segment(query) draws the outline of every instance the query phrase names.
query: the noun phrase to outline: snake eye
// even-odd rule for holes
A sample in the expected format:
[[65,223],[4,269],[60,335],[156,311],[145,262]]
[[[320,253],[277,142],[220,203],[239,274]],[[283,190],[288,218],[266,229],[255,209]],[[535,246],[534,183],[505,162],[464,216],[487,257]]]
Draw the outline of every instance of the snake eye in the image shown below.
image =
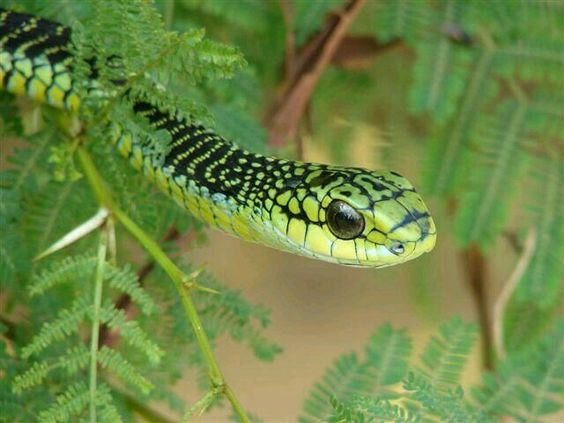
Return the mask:
[[352,207],[343,201],[335,200],[329,204],[327,211],[327,222],[330,230],[338,238],[346,240],[352,239],[360,235],[364,229],[364,218]]
[[399,242],[395,242],[394,244],[389,247],[389,250],[396,255],[400,255],[404,253],[405,249],[405,248],[403,244]]

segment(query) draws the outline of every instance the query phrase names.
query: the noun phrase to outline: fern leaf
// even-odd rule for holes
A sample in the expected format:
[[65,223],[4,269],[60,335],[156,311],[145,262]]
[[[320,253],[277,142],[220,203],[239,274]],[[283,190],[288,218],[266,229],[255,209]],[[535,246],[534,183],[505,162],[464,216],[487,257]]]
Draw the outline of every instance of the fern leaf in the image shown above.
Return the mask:
[[219,0],[206,1],[194,0],[187,0],[182,3],[193,12],[205,13],[212,16],[217,20],[219,17],[222,27],[226,24],[231,24],[246,31],[259,32],[264,32],[268,27],[268,23],[273,13],[273,8],[271,3],[258,0],[242,0],[238,2],[226,2]]
[[401,423],[414,423],[418,421],[417,416],[408,409],[397,405],[392,404],[388,401],[377,398],[355,396],[350,402],[346,403],[340,401],[333,396],[330,401],[333,408],[333,414],[328,421],[334,423],[388,422]]
[[540,306],[539,302],[544,300],[533,297],[523,300],[516,298],[517,292],[510,301],[506,309],[504,317],[504,344],[507,351],[516,351],[523,348],[523,340],[525,339],[529,342],[535,341],[544,334],[556,317],[561,306],[559,302],[554,303],[551,307],[546,305]]
[[98,351],[97,358],[99,363],[103,368],[107,369],[118,376],[125,382],[134,386],[141,390],[144,394],[148,394],[153,387],[152,383],[150,382],[139,373],[135,369],[128,360],[127,360],[118,352],[105,346],[104,346]]
[[541,335],[554,318],[562,304],[562,277],[564,265],[562,258],[564,254],[564,219],[562,211],[561,200],[563,195],[561,182],[564,177],[560,159],[539,156],[534,158],[530,163],[531,172],[527,175],[531,183],[528,188],[527,208],[521,216],[526,226],[536,228],[536,241],[533,255],[509,303],[504,318],[504,334],[507,350],[516,350],[521,348],[523,338],[532,341]]
[[268,310],[261,306],[248,303],[242,296],[240,292],[225,287],[206,274],[201,274],[200,281],[203,285],[222,292],[220,296],[208,295],[199,298],[198,308],[206,322],[206,329],[211,337],[215,338],[227,332],[231,337],[239,342],[246,343],[258,358],[270,361],[283,350],[280,346],[264,337],[261,330],[270,324],[270,318]]
[[455,317],[441,327],[439,332],[439,336],[433,336],[426,346],[421,356],[421,360],[425,367],[421,371],[427,378],[430,384],[435,386],[439,389],[446,389],[453,386],[458,382],[462,369],[466,362],[469,353],[474,343],[477,331],[475,325],[465,323],[460,318]]
[[92,277],[96,261],[96,257],[84,255],[66,257],[52,265],[48,270],[45,270],[33,276],[32,283],[29,288],[30,295],[41,295],[51,288],[57,285],[79,281],[83,281],[88,280]]
[[537,238],[535,246],[535,253],[522,279],[516,292],[517,300],[536,299],[540,307],[549,307],[559,300],[562,292],[561,282],[564,263],[564,215],[562,205],[563,192],[562,185],[564,174],[561,160],[555,159],[539,158],[534,160],[531,167],[534,171],[533,176],[535,183],[531,190],[532,196],[530,205],[532,223],[537,229]]
[[463,28],[467,31],[471,28],[465,28],[463,17],[464,13],[468,13],[467,4],[450,0],[440,2],[432,24],[435,30],[416,45],[418,59],[413,70],[415,79],[410,91],[410,106],[412,111],[417,113],[426,111],[432,114],[434,120],[439,123],[444,123],[451,118],[456,111],[456,106],[464,88],[464,82],[468,75],[468,71],[475,52],[465,46],[458,45],[446,36],[444,31],[450,28]]
[[389,323],[381,326],[375,334],[370,339],[365,349],[367,359],[367,363],[370,368],[370,373],[375,376],[373,382],[375,387],[379,390],[386,386],[395,384],[400,382],[407,372],[408,366],[408,360],[411,354],[412,347],[411,340],[404,329],[400,330],[395,330]]
[[386,42],[400,38],[404,39],[411,43],[421,38],[429,24],[433,18],[433,13],[422,1],[414,0],[399,0],[391,2],[381,2],[374,11],[376,18],[373,26],[373,30],[379,40]]
[[396,330],[388,323],[379,328],[371,338],[365,349],[366,355],[366,361],[360,361],[355,353],[341,356],[332,367],[327,370],[321,381],[311,391],[304,404],[304,415],[300,420],[306,422],[320,420],[325,420],[331,413],[330,395],[334,395],[338,400],[347,402],[352,399],[354,395],[367,395],[377,392],[380,398],[394,398],[398,396],[386,388],[401,381],[406,374],[408,365],[407,361],[411,352],[411,339],[406,335],[405,330]]
[[427,159],[426,167],[428,171],[425,175],[424,186],[428,192],[442,194],[451,192],[457,185],[459,179],[466,175],[467,168],[465,147],[467,142],[467,136],[474,123],[474,118],[483,105],[495,92],[495,88],[488,79],[494,62],[494,49],[484,49],[480,53],[470,74],[463,93],[460,107],[452,125],[448,130],[441,134],[437,133],[432,138]]
[[39,384],[43,381],[49,372],[50,366],[45,362],[36,362],[24,374],[16,376],[13,382],[12,387],[14,393],[19,394],[23,392],[23,391]]
[[46,410],[39,413],[38,420],[41,423],[52,423],[73,421],[75,417],[79,417],[86,408],[89,402],[90,396],[88,388],[85,383],[79,382],[70,386],[61,394],[57,397],[56,404],[54,404]]
[[529,415],[534,416],[540,416],[556,412],[560,410],[564,404],[562,397],[564,393],[564,325],[561,320],[556,326],[556,335],[550,339],[546,339],[540,345],[536,353],[539,362],[540,372],[533,371],[525,375],[527,379],[533,388],[532,398],[527,405]]
[[453,423],[462,422],[495,422],[481,411],[475,412],[469,404],[464,399],[464,390],[457,384],[453,388],[445,391],[439,390],[433,385],[427,382],[427,378],[419,377],[413,373],[410,373],[404,382],[404,389],[410,393],[410,397],[421,406],[420,414],[418,421],[425,421],[425,418],[429,418],[438,417],[441,422],[449,422]]
[[98,386],[96,397],[96,405],[99,410],[97,414],[98,414],[101,423],[123,423],[124,421],[118,410],[113,402],[112,394],[109,387],[103,383]]
[[134,302],[138,304],[144,313],[150,315],[156,310],[156,305],[152,299],[139,284],[137,276],[131,269],[129,265],[124,268],[117,268],[109,264],[106,264],[105,269],[105,277],[109,282],[110,287],[111,287],[127,294],[131,297]]
[[[2,230],[0,236],[0,274],[2,285],[8,285],[17,289],[19,278],[27,276],[29,269],[28,262],[33,253],[31,245],[25,242],[24,234],[21,227],[21,223],[26,213],[26,200],[36,194],[40,188],[38,186],[41,179],[41,174],[37,168],[46,161],[47,149],[53,138],[53,131],[43,131],[38,134],[28,137],[30,147],[22,149],[15,149],[14,153],[9,155],[8,161],[14,168],[0,172],[0,226]],[[14,107],[8,107],[4,110],[17,109]]]
[[462,196],[455,220],[455,232],[459,242],[464,245],[471,243],[476,243],[484,248],[489,247],[504,228],[508,215],[508,210],[511,203],[511,195],[517,191],[516,187],[525,168],[525,155],[522,149],[523,139],[528,107],[525,103],[516,103],[501,111],[500,117],[494,115],[494,123],[500,126],[488,132],[483,131],[489,122],[480,122],[480,132],[470,136],[480,140],[480,148],[487,151],[481,153],[474,161],[471,180],[469,187]]
[[26,390],[43,382],[50,372],[58,368],[64,368],[69,375],[76,374],[78,370],[86,368],[89,361],[89,352],[83,344],[79,345],[70,349],[64,354],[58,357],[52,365],[45,361],[35,362],[29,369],[22,374],[15,376],[12,386],[14,393],[19,394]]
[[533,421],[538,417],[553,413],[561,409],[563,405],[562,396],[564,392],[564,322],[560,319],[543,339],[526,348],[511,353],[498,365],[496,374],[486,373],[483,378],[482,385],[473,390],[473,395],[478,405],[478,409],[496,415],[506,415],[522,421]]
[[120,334],[127,343],[143,352],[147,357],[151,363],[155,364],[159,363],[164,353],[157,344],[150,340],[148,335],[139,325],[137,321],[131,320],[127,321],[124,311],[116,309],[112,303],[107,303],[102,308],[100,314],[100,321],[106,324],[112,329],[116,328],[120,330]]
[[64,355],[60,356],[57,360],[57,366],[65,369],[68,375],[75,375],[78,371],[86,368],[89,362],[90,357],[90,353],[84,344],[80,344],[76,346],[69,349]]
[[354,393],[365,392],[358,384],[359,378],[362,378],[365,368],[365,364],[361,363],[355,353],[351,353],[346,355],[342,355],[325,373],[321,381],[316,384],[305,401],[303,409],[304,414],[300,417],[299,421],[305,423],[310,422],[323,421],[330,415],[331,409],[330,399],[331,395],[344,400],[350,398]]
[[78,331],[79,325],[85,318],[91,307],[89,303],[85,297],[78,297],[72,304],[70,309],[65,309],[59,312],[57,316],[53,321],[44,323],[39,333],[32,339],[31,343],[22,349],[22,357],[27,358],[43,350],[49,346],[55,341],[59,341]]

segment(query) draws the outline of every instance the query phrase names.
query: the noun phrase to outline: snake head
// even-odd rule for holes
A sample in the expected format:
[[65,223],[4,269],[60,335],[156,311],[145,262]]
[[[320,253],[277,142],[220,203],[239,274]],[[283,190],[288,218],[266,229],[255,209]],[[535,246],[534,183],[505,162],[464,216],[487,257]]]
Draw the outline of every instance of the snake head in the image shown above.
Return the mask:
[[292,195],[295,206],[285,210],[289,220],[284,219],[283,228],[287,237],[299,254],[345,265],[361,267],[383,267],[401,263],[415,258],[435,247],[436,229],[432,218],[422,199],[407,179],[394,172],[374,172],[365,169],[310,165]]

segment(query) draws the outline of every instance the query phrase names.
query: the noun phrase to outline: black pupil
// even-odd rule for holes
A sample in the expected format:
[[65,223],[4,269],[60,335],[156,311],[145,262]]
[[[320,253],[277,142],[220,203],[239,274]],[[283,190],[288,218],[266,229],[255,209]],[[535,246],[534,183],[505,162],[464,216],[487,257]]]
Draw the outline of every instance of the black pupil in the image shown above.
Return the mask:
[[364,219],[356,210],[343,201],[335,200],[329,206],[327,212],[327,220],[329,228],[336,237],[343,239],[352,239],[361,234],[364,228]]

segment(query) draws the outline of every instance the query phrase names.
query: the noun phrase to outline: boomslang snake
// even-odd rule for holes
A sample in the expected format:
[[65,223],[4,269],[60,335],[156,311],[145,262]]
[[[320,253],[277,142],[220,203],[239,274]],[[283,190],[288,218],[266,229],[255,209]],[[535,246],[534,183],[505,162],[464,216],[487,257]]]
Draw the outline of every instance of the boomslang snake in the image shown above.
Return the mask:
[[[135,113],[144,116],[153,129],[167,131],[172,141],[165,155],[158,157],[148,154],[141,141],[131,132],[120,126],[113,130],[113,140],[122,155],[183,207],[212,226],[239,237],[296,254],[339,264],[363,267],[384,267],[410,260],[433,248],[436,237],[435,225],[422,199],[406,179],[393,171],[378,172],[360,168],[334,166],[279,159],[256,154],[242,149],[200,125],[191,123],[174,113],[163,111],[146,100],[137,99],[133,106]],[[36,101],[72,112],[77,110],[81,102],[71,71],[73,57],[69,49],[71,29],[55,22],[27,14],[0,9],[0,87],[14,94],[27,96]]]

